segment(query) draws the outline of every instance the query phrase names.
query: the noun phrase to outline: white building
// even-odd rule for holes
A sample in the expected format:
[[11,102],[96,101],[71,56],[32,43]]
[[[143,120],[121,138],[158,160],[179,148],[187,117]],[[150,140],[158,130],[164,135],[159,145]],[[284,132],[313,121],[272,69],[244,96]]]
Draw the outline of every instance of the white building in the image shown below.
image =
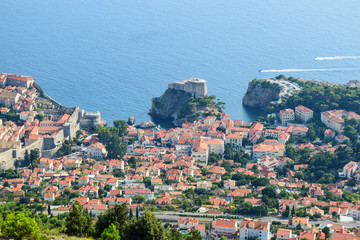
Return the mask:
[[350,179],[355,175],[358,165],[356,162],[350,161],[349,163],[345,165],[343,169],[343,173],[340,174],[340,176],[345,177],[349,179]]
[[187,229],[192,228],[199,224],[199,222],[197,218],[179,218],[178,221],[178,227],[181,229]]
[[239,230],[239,240],[244,240],[253,239],[257,238],[263,240],[269,240],[271,235],[270,230],[270,223],[268,222],[264,222],[253,220],[246,220],[244,219],[241,224]]
[[295,108],[295,114],[297,118],[302,120],[302,121],[306,123],[307,122],[312,118],[313,118],[313,111],[310,109],[305,107],[305,106],[300,105],[296,107]]
[[90,145],[85,151],[85,157],[88,158],[97,158],[95,159],[105,158],[107,154],[106,148],[105,147],[102,143],[98,142],[97,143]]
[[356,205],[348,208],[348,212],[347,216],[351,217],[355,220],[360,220],[360,205]]
[[229,219],[216,219],[216,220],[212,222],[212,226],[211,237],[218,239],[222,236],[228,237],[226,238],[229,240],[233,240],[238,238],[238,222],[237,220]]
[[360,115],[356,114],[356,113],[344,110],[333,110],[331,111],[326,111],[321,113],[321,120],[327,127],[332,129],[339,133],[342,133],[344,129],[344,117],[346,117],[349,119],[353,118],[358,119],[360,119]]
[[264,156],[268,156],[273,158],[277,158],[277,159],[283,156],[284,156],[284,154],[285,148],[283,144],[255,144],[253,148],[253,160],[257,160]]
[[225,144],[229,144],[234,148],[239,148],[243,145],[242,144],[243,135],[239,134],[235,134],[237,133],[233,134],[230,134],[226,135],[225,140]]
[[295,120],[295,114],[293,110],[291,109],[282,109],[284,110],[280,110],[280,118],[282,125],[286,125],[286,123],[290,122]]

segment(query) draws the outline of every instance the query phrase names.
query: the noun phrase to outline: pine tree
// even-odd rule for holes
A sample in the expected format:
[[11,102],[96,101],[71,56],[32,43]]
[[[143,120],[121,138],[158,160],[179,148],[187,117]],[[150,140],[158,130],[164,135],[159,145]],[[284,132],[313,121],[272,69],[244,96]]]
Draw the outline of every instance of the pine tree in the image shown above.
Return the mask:
[[113,224],[112,224],[107,228],[105,229],[101,235],[101,238],[98,240],[120,240],[119,230],[117,230],[116,226]]
[[94,227],[92,222],[92,218],[85,212],[83,208],[78,201],[75,201],[70,212],[65,221],[66,232],[68,235],[72,235],[80,237],[83,236],[91,236],[94,232]]
[[101,236],[102,232],[112,224],[114,224],[119,231],[120,236],[123,237],[124,235],[124,230],[126,226],[128,219],[128,210],[126,205],[125,203],[121,205],[115,205],[114,207],[107,209],[105,213],[99,215],[96,224],[96,234],[99,238]]
[[51,215],[51,208],[49,203],[48,208],[48,215]]
[[156,217],[154,213],[153,213],[148,209],[146,209],[141,219],[133,223],[129,228],[128,236],[126,237],[131,237],[131,240],[162,240],[164,236],[164,228],[161,224],[161,223]]

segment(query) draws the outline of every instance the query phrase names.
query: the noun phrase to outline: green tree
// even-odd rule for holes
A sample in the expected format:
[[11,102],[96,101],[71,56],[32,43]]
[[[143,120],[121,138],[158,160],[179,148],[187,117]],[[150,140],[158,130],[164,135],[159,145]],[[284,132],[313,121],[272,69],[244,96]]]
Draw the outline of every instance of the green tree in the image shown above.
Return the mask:
[[121,239],[119,233],[119,231],[114,224],[110,224],[109,227],[105,229],[101,235],[101,238],[98,240],[119,240]]
[[20,213],[16,215],[12,213],[8,215],[7,216],[5,220],[1,225],[1,231],[2,235],[8,239],[22,240],[24,239],[33,240],[37,240],[41,238],[41,236],[39,228],[37,223],[34,218],[32,218],[26,217],[24,213]]
[[185,238],[185,240],[201,240],[203,239],[199,231],[194,229],[191,229],[190,233],[187,234]]
[[142,195],[138,195],[133,198],[134,203],[142,203],[146,201],[146,198]]
[[78,201],[75,201],[70,212],[65,221],[66,232],[68,235],[72,235],[80,237],[83,236],[90,236],[94,233],[94,229],[92,221],[92,219],[89,214],[87,214],[85,210],[83,208]]
[[24,159],[24,161],[26,166],[29,166],[31,162],[30,154],[29,153],[27,149],[25,152]]
[[30,162],[31,168],[34,168],[36,163],[40,158],[40,153],[39,149],[35,148],[37,149],[32,149],[30,152]]
[[136,168],[136,158],[132,156],[128,161],[128,163],[129,167],[134,168]]
[[324,232],[325,234],[326,239],[330,238],[330,228],[328,227],[324,227],[322,230],[323,234]]
[[48,215],[51,215],[51,207],[49,203],[48,206]]
[[133,212],[132,207],[129,211],[129,219],[131,219],[135,216],[133,216]]
[[121,139],[118,136],[112,135],[108,143],[106,144],[106,148],[108,152],[108,158],[121,158],[126,154],[127,150],[127,146],[126,142]]
[[154,213],[153,213],[148,209],[146,209],[143,215],[140,220],[137,221],[132,224],[129,229],[128,237],[132,236],[131,237],[132,240],[160,240],[164,239],[164,229],[160,221],[158,221]]
[[139,219],[139,208],[137,206],[136,211],[136,219]]
[[122,120],[115,120],[114,122],[113,120],[114,127],[118,129],[119,129],[119,136],[121,137],[127,134],[127,130],[128,124],[127,125],[126,121]]
[[121,205],[116,205],[112,208],[107,209],[105,213],[101,214],[98,216],[98,220],[96,223],[96,235],[99,237],[104,230],[110,226],[110,224],[114,224],[119,231],[119,234],[122,238],[124,235],[124,231],[127,225],[128,215],[128,210],[126,205],[125,203]]

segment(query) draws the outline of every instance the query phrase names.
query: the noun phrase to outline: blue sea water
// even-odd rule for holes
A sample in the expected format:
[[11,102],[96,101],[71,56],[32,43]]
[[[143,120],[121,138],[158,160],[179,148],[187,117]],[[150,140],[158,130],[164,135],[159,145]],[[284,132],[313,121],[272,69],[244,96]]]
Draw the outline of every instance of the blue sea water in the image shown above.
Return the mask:
[[360,56],[360,0],[333,1],[329,0],[259,0],[255,1],[235,0],[218,1],[212,0],[153,0],[149,1],[131,0],[58,0],[0,0],[0,30],[0,71],[34,76],[49,95],[68,106],[79,106],[89,111],[100,111],[106,121],[110,122],[115,119],[124,119],[133,114],[138,122],[149,119],[147,113],[151,105],[151,98],[162,94],[170,81],[183,80],[192,77],[198,77],[208,80],[208,91],[226,102],[226,110],[233,119],[241,119],[247,122],[253,120],[256,114],[249,113],[242,106],[241,101],[250,80],[254,78],[272,77],[280,74],[275,72],[259,73],[259,69],[310,69],[335,68],[339,70],[312,72],[281,72],[285,75],[313,79],[344,83],[353,79],[359,79],[360,69],[360,59],[317,61],[313,57],[344,56]]

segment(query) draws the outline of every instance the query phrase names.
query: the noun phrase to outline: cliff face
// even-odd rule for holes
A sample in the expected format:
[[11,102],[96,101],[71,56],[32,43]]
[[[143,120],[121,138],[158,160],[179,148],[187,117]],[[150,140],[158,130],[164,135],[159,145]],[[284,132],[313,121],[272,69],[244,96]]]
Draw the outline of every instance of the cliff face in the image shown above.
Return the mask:
[[278,99],[281,88],[278,84],[273,84],[264,80],[253,80],[249,83],[247,91],[245,95],[242,100],[243,105],[248,107],[264,109],[268,108],[270,106],[270,102]]
[[186,102],[191,96],[191,94],[184,91],[177,90],[173,89],[168,89],[158,98],[153,98],[152,102],[152,106],[149,113],[152,116],[163,119],[172,119],[170,118],[176,119],[178,113],[180,109]]

